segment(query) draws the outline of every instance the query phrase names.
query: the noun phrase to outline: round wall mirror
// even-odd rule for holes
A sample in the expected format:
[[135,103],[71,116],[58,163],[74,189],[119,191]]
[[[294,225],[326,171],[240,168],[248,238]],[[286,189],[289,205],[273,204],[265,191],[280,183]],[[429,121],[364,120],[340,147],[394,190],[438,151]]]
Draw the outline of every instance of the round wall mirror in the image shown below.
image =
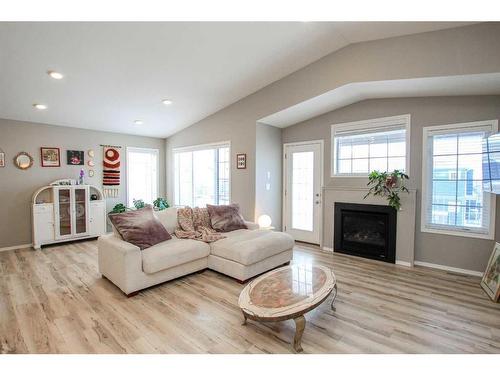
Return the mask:
[[30,168],[33,164],[33,160],[32,156],[25,152],[21,152],[16,155],[14,159],[14,163],[16,167],[22,170],[26,170]]

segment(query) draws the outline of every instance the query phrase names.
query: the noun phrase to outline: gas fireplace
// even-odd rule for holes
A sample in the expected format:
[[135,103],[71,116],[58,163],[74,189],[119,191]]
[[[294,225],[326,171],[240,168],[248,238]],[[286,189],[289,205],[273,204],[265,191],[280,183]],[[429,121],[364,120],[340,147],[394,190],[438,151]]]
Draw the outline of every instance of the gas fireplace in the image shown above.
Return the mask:
[[343,253],[393,263],[395,262],[397,213],[395,209],[389,206],[379,205],[344,203],[336,202],[334,209],[334,246],[335,252]]

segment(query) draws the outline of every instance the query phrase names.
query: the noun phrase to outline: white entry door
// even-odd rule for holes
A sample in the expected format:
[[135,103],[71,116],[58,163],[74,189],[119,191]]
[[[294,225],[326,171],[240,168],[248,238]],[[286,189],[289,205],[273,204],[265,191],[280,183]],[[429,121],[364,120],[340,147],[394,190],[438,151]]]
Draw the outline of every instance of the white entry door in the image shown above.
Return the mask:
[[295,240],[318,244],[320,243],[321,209],[322,159],[322,143],[318,141],[314,142],[294,144],[285,144],[284,151],[285,155],[284,164],[285,177],[284,180],[284,207],[285,231],[293,236]]

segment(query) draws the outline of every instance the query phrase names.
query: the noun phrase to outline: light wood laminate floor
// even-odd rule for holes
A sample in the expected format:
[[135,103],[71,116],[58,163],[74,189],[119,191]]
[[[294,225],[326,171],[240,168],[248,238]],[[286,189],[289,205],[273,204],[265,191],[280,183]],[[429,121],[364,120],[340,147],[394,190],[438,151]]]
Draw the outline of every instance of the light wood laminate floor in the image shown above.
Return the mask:
[[[97,268],[97,241],[87,241],[45,248],[40,251],[25,249],[0,253],[0,352],[5,353],[292,353],[291,344],[295,328],[293,321],[264,324],[251,321],[245,326],[241,326],[241,314],[237,304],[242,285],[230,278],[209,270],[181,278],[144,291],[129,300],[109,281],[101,278]],[[479,278],[424,268],[410,268],[340,255],[333,255],[302,246],[296,246],[293,262],[312,262],[332,267],[337,277],[339,291],[334,312],[330,309],[329,300],[306,315],[307,322],[302,341],[304,353],[500,353],[500,305],[491,302],[479,286]]]

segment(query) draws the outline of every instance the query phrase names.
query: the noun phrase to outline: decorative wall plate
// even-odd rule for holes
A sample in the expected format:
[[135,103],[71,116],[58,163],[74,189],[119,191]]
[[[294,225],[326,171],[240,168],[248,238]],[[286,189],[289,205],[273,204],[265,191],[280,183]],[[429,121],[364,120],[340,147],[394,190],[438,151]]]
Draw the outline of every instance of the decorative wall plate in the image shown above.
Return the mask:
[[89,151],[88,149],[88,156],[92,158],[95,156],[94,150],[90,149]]
[[91,177],[95,176],[94,175],[94,170],[90,169],[88,172],[88,176]]
[[95,164],[93,160],[90,160],[87,162],[88,166],[93,167],[95,166]]

